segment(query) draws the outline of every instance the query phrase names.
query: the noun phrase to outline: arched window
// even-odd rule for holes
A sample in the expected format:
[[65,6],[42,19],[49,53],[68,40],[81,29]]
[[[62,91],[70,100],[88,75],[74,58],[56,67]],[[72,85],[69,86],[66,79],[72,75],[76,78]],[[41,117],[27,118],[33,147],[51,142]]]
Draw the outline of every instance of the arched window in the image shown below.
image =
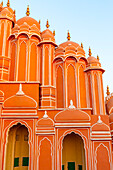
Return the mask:
[[25,81],[26,79],[26,71],[27,67],[26,69],[27,62],[26,64],[27,60],[27,46],[25,41],[23,41],[20,45],[19,59],[18,66],[18,81]]
[[80,95],[80,102],[81,108],[86,108],[87,107],[86,96],[86,89],[85,76],[84,67],[81,65],[79,68],[79,81]]
[[57,108],[63,108],[64,106],[64,94],[63,81],[63,70],[61,66],[58,66],[56,76],[57,74],[56,81],[56,86],[57,94],[56,92],[57,102]]
[[82,138],[78,135],[74,133],[72,133],[67,135],[66,135],[63,140],[62,158],[62,169],[66,169],[67,166],[68,168],[68,170],[74,169],[79,170],[86,170],[86,164],[84,145]]
[[5,170],[13,169],[16,170],[17,167],[20,170],[25,169],[25,166],[27,170],[28,169],[29,163],[29,143],[28,145],[29,135],[28,130],[24,125],[18,124],[16,125],[11,128],[10,129],[8,135],[8,139],[7,146],[6,155]]
[[69,66],[68,64],[67,71],[67,106],[71,105],[70,104],[70,100],[73,100],[73,103],[75,107],[77,106],[76,101],[76,85],[75,72],[75,68],[71,63]]

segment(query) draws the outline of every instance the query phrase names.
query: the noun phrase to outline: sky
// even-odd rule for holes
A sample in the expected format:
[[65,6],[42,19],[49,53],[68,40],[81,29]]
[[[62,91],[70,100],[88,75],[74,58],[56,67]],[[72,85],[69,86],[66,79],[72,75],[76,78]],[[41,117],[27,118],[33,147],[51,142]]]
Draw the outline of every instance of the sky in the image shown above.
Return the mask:
[[[41,20],[41,31],[42,31],[47,28],[45,27],[47,19],[49,20],[50,28],[51,31],[55,30],[56,34],[55,39],[56,37],[56,42],[58,45],[63,42],[67,41],[67,32],[69,29],[71,37],[71,41],[81,44],[82,41],[84,48],[84,49],[86,53],[86,57],[88,57],[88,53],[89,45],[92,51],[92,56],[97,57],[97,53],[99,55],[100,61],[102,65],[102,68],[105,69],[105,73],[103,74],[104,92],[105,94],[106,92],[106,88],[108,84],[111,92],[113,92],[113,0],[57,0],[10,0],[10,4],[11,8],[16,10],[16,16],[17,20],[25,16],[27,5],[29,5],[30,9],[30,17],[32,17],[38,21]],[[4,6],[6,6],[7,0],[3,0]]]

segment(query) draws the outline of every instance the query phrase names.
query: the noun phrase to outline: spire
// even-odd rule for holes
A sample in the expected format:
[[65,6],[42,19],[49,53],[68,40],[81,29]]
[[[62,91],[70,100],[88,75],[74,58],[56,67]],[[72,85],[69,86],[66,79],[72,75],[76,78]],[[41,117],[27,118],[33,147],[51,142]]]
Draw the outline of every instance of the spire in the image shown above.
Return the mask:
[[1,3],[2,7],[3,5],[3,0]]
[[26,15],[29,16],[30,14],[29,4],[27,7]]
[[89,56],[91,56],[92,55],[90,46],[89,48]]
[[53,34],[55,37],[55,31],[54,29]]
[[102,123],[101,116],[98,116],[98,120],[97,123],[101,124]]
[[43,118],[47,119],[48,117],[47,112],[46,110],[44,115]]
[[71,37],[70,36],[69,29],[67,35],[67,40],[69,41]]
[[23,96],[24,94],[24,92],[22,90],[22,84],[19,85],[19,91],[15,94],[18,96]]
[[99,60],[99,56],[97,54],[97,60]]
[[110,94],[109,87],[107,84],[107,93],[106,91],[107,96]]
[[10,1],[8,0],[7,3],[7,7],[10,7]]
[[40,19],[39,21],[39,25],[41,23]]
[[81,48],[83,48],[83,43],[81,43]]
[[46,27],[49,28],[50,27],[48,19],[47,18]]

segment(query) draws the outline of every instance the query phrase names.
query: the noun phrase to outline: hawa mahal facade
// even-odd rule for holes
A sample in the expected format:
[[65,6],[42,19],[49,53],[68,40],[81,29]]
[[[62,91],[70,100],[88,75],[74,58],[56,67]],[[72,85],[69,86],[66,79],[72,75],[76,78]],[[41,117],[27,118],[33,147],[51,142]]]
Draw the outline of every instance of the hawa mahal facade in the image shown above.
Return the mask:
[[70,34],[68,31],[67,41],[59,45],[56,44],[55,39],[55,31],[51,32],[48,21],[47,19],[46,30],[41,31],[39,22],[29,16],[29,6],[27,9],[26,16],[16,21],[15,13],[10,6],[10,2],[8,0],[7,7],[3,7],[3,3],[0,4],[0,169],[3,170],[84,170],[113,170],[113,162],[112,157],[113,151],[112,147],[113,141],[113,94],[109,92],[109,87],[107,87],[107,96],[104,102],[103,83],[102,76],[104,72],[98,57],[96,58],[92,56],[90,47],[89,50],[89,56],[87,59],[83,48],[83,44],[80,45],[70,40]]

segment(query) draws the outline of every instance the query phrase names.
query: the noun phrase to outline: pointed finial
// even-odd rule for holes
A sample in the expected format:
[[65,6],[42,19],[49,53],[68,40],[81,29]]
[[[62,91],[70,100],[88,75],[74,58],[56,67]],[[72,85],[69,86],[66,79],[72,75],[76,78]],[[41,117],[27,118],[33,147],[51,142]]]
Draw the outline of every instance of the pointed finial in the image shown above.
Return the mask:
[[70,36],[69,29],[67,35],[67,40],[69,41],[71,37]]
[[101,124],[102,123],[101,116],[98,116],[98,120],[97,123]]
[[29,4],[27,7],[26,15],[29,16],[30,14]]
[[73,104],[73,100],[70,100],[70,104],[69,109],[75,109],[75,106]]
[[16,13],[15,9],[13,13],[14,13],[15,16]]
[[81,43],[81,48],[83,48],[83,43]]
[[89,48],[89,56],[91,56],[92,55],[90,46]]
[[47,119],[48,117],[47,112],[46,110],[44,115],[43,118]]
[[3,5],[3,0],[1,3],[2,7]]
[[46,27],[49,28],[50,27],[48,19],[47,18]]
[[54,29],[53,34],[55,37],[55,31]]
[[109,87],[107,84],[107,93],[106,91],[107,96],[110,94]]
[[24,94],[24,92],[22,90],[22,84],[19,85],[19,90],[16,94],[16,95],[21,96],[25,95]]
[[39,25],[41,23],[40,19],[39,21]]
[[99,60],[99,56],[97,54],[97,60]]
[[10,7],[10,1],[8,0],[7,3],[7,7]]

